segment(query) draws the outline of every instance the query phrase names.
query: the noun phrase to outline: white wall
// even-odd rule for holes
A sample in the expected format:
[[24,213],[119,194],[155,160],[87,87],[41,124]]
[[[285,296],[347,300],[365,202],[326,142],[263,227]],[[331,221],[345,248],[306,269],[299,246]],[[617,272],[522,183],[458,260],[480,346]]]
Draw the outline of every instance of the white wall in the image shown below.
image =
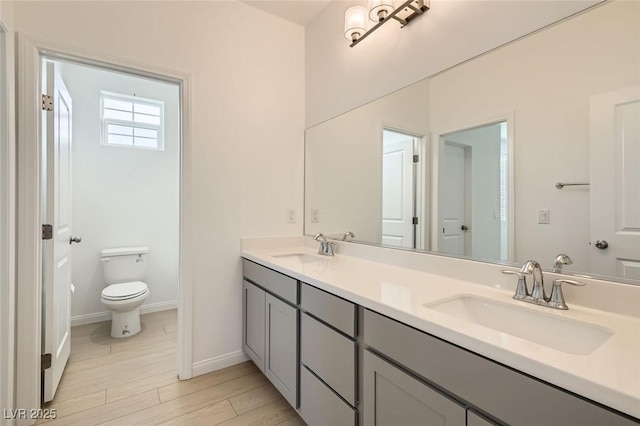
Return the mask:
[[[0,58],[0,412],[14,407],[14,350],[15,274],[15,181],[15,121],[14,38],[14,12],[12,3],[0,2],[0,24],[6,33],[0,36],[4,38],[0,49],[5,49]],[[11,422],[3,416],[0,419],[0,425],[7,425]]]
[[[359,241],[380,242],[382,227],[382,174],[383,128],[386,127],[421,136],[427,135],[429,82],[426,80],[375,101],[332,120],[308,129],[306,133],[305,234],[314,234],[319,232],[341,236],[348,230],[352,231]],[[311,209],[319,209],[319,223],[311,223]]]
[[[72,197],[72,235],[82,237],[82,242],[72,246],[73,264],[71,277],[76,289],[72,299],[72,325],[110,318],[110,311],[99,301],[104,284],[100,250],[114,247],[147,246],[151,249],[148,258],[148,269],[145,281],[151,290],[141,310],[177,307],[179,276],[179,197],[180,173],[180,125],[179,86],[119,73],[60,62],[61,75],[71,95],[73,104]],[[164,101],[164,151],[101,145],[100,91],[104,91]]]
[[[515,123],[515,215],[516,237],[515,253],[517,263],[536,258],[544,267],[551,267],[556,253],[568,253],[574,261],[571,270],[590,271],[590,253],[589,190],[585,187],[556,189],[554,184],[559,181],[589,181],[589,137],[590,119],[589,104],[591,96],[629,86],[640,84],[640,64],[638,60],[640,33],[640,2],[615,1],[607,4],[484,56],[475,59],[431,78],[430,129],[435,136],[454,129],[466,127],[512,113]],[[537,209],[550,209],[550,225],[537,224]]]
[[350,5],[367,3],[365,1],[332,1],[306,29],[306,122],[309,127],[371,101],[482,53],[581,10],[598,1],[541,1],[535,0],[511,1],[431,0],[431,8],[426,15],[402,29],[394,22],[389,22],[352,49],[344,36],[344,13]]
[[45,2],[15,2],[16,30],[23,34],[84,50],[191,74],[191,112],[192,161],[189,209],[194,214],[185,218],[196,230],[191,246],[190,273],[194,280],[193,355],[199,373],[216,366],[216,361],[239,355],[241,350],[241,285],[240,238],[244,236],[295,235],[302,232],[302,222],[287,224],[286,209],[292,207],[302,212],[303,182],[304,77],[304,28],[235,1],[205,2]]

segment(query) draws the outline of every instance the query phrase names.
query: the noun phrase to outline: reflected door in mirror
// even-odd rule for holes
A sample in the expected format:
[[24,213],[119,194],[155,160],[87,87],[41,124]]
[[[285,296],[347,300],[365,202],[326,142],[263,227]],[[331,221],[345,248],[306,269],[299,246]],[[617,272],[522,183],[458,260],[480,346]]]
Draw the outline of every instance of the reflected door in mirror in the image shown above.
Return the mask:
[[418,139],[412,135],[384,129],[383,134],[382,177],[382,226],[381,243],[385,245],[409,248],[417,248],[416,241],[416,224],[413,218],[417,218],[417,200],[416,170],[414,159],[417,152]]
[[[640,159],[640,85],[592,97],[591,103],[591,149],[592,153],[591,170],[591,248],[592,272],[599,274],[640,280],[640,190],[638,186],[640,179],[640,169],[637,164]],[[607,244],[595,244],[596,240],[607,241]]]

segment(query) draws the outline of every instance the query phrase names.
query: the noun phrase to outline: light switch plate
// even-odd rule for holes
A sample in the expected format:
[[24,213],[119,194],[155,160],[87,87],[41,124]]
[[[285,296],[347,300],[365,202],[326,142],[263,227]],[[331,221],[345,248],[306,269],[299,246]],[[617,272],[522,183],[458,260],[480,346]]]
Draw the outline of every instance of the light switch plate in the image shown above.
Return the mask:
[[287,209],[287,223],[294,224],[292,223],[296,223],[296,210],[294,209]]
[[538,224],[549,224],[550,222],[550,211],[547,209],[541,209],[537,211],[538,215]]

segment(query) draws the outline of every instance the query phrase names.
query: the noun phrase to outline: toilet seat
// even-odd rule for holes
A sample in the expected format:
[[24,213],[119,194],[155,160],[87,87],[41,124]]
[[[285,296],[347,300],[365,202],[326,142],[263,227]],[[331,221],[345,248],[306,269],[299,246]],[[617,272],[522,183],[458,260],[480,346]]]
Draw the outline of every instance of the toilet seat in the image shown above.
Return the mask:
[[139,281],[132,281],[134,282],[129,282],[114,284],[108,286],[102,290],[102,298],[106,300],[115,301],[122,301],[138,297],[148,292],[148,288],[146,283]]

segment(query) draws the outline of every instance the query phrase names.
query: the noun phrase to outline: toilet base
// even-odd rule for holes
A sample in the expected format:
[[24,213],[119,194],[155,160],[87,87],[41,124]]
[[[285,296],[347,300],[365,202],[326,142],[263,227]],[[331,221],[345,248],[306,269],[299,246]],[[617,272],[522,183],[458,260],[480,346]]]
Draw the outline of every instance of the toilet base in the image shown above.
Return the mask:
[[124,338],[133,336],[141,331],[140,318],[140,308],[138,307],[130,311],[124,312],[112,311],[112,316],[111,337],[116,338]]

